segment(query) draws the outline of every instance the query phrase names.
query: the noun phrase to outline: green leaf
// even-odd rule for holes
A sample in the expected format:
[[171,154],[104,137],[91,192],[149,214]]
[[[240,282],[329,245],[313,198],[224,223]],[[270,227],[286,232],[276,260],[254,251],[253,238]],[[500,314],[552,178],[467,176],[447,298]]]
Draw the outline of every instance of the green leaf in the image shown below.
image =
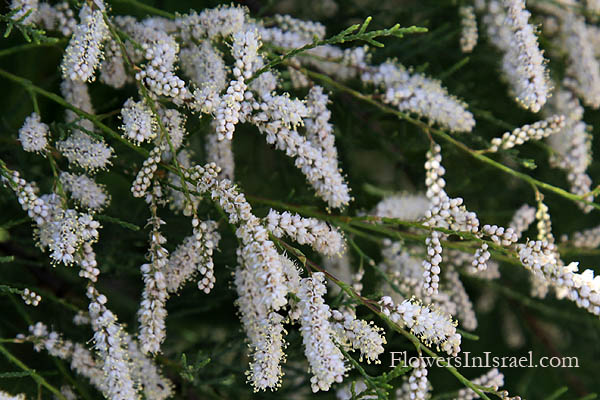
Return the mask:
[[134,224],[121,220],[117,218],[105,215],[100,214],[96,214],[95,216],[97,220],[113,223],[120,225],[125,228],[129,229],[133,231],[138,231],[142,228]]
[[366,18],[359,31],[359,34],[363,34],[366,30],[372,19],[372,17],[370,16]]
[[546,400],[556,400],[562,396],[562,395],[568,391],[568,387],[567,386],[563,386],[558,389],[546,398]]
[[4,38],[7,38],[10,34],[12,32],[13,24],[11,23],[12,24],[8,24],[7,28],[4,34]]
[[32,374],[31,373],[27,371],[22,371],[24,372],[4,372],[0,373],[0,379],[14,378],[18,378],[30,376]]
[[522,159],[521,161],[521,165],[526,168],[529,169],[533,170],[537,168],[537,166],[534,159]]

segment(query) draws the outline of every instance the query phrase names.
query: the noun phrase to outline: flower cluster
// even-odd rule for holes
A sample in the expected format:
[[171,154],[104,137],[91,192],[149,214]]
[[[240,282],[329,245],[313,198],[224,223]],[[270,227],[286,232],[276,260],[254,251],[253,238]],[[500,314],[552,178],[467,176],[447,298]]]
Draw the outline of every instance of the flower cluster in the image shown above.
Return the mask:
[[[216,98],[223,89],[227,88],[227,73],[223,56],[218,50],[213,47],[209,41],[203,41],[198,45],[192,43],[181,49],[179,56],[182,72],[187,76],[202,90],[207,90],[205,94],[206,98]],[[212,94],[207,95],[208,91]]]
[[509,225],[509,228],[513,231],[516,236],[517,240],[521,237],[524,232],[526,231],[536,218],[536,209],[526,204],[524,204],[515,212]]
[[42,122],[40,116],[35,112],[27,117],[22,127],[19,131],[19,140],[24,150],[28,152],[41,152],[45,151],[48,143],[47,137],[49,132],[49,128],[48,125]]
[[330,307],[323,301],[323,295],[327,292],[324,283],[325,276],[319,272],[301,280],[299,292],[297,294],[300,300],[299,304],[301,311],[300,322],[301,326],[300,330],[302,335],[305,348],[305,353],[310,365],[310,369],[313,375],[311,379],[311,386],[314,393],[320,390],[327,391],[334,382],[341,383],[346,370],[342,353],[336,346],[330,335],[331,326],[328,320],[331,315]]
[[303,119],[309,115],[308,110],[302,101],[289,99],[290,96],[278,95],[268,97],[256,106],[259,112],[251,117],[251,120],[266,137],[266,141],[281,150],[285,151],[287,155],[295,158],[295,165],[302,171],[317,193],[322,198],[333,208],[339,208],[349,204],[350,198],[349,189],[339,170],[337,160],[326,157],[323,149],[316,147],[305,137],[299,134],[296,128],[303,124]]
[[12,15],[12,19],[17,20],[21,20],[25,24],[32,24],[38,19],[36,13],[37,15],[39,4],[38,0],[12,0],[10,5],[10,9],[17,12]]
[[157,146],[152,149],[147,159],[145,159],[131,187],[132,196],[140,198],[143,197],[147,194],[148,189],[151,185],[154,174],[162,157],[163,147]]
[[503,0],[504,5],[507,9],[507,17],[505,22],[512,31],[514,41],[508,48],[503,60],[503,68],[508,76],[513,77],[511,81],[518,100],[521,104],[535,112],[539,111],[549,97],[550,87],[548,80],[548,73],[545,68],[545,61],[538,45],[533,26],[527,22],[531,14],[525,8],[525,0]]
[[450,198],[445,190],[446,183],[443,177],[445,170],[441,163],[442,159],[441,154],[441,147],[436,144],[427,152],[427,160],[425,164],[426,174],[426,178],[425,182],[427,189],[426,196],[430,200],[431,205],[425,216],[427,220],[426,225],[433,227],[446,228],[454,230],[471,232],[476,233],[479,228],[479,221],[475,213],[467,211],[463,204],[463,198]]
[[304,121],[307,136],[310,142],[319,146],[322,150],[326,158],[333,160],[338,159],[338,152],[335,143],[335,138],[333,132],[333,125],[329,122],[331,114],[327,107],[330,99],[321,86],[315,85],[309,91],[306,100],[306,105],[308,110],[308,114]]
[[432,310],[428,307],[424,306],[413,300],[406,300],[400,304],[396,305],[390,297],[384,296],[380,301],[382,312],[394,322],[407,327],[414,334],[419,337],[427,343],[432,343],[440,347],[442,350],[450,355],[456,355],[460,352],[461,336],[456,330],[455,324],[447,314],[436,310]]
[[[20,334],[17,338],[33,342],[35,351],[46,350],[52,355],[70,362],[70,367],[80,375],[87,378],[93,386],[103,393],[108,393],[107,381],[102,366],[102,362],[96,359],[86,346],[63,338],[61,334],[55,331],[49,331],[47,326],[41,322],[29,326],[29,335]],[[153,361],[142,354],[137,344],[130,335],[125,334],[120,338],[127,347],[127,353],[131,360],[131,374],[135,382],[136,387],[143,388],[143,392],[147,399],[164,400],[172,396],[172,383],[162,375],[160,370]]]
[[151,42],[144,42],[142,45],[145,51],[144,57],[148,61],[145,68],[136,74],[136,79],[143,82],[154,95],[170,97],[179,101],[187,100],[190,96],[185,86],[185,82],[174,73],[174,65],[177,60],[177,54],[179,51],[179,47],[176,41],[171,36],[165,35],[159,39]]
[[[502,373],[500,373],[498,369],[494,368],[489,371],[481,376],[472,380],[472,384],[480,385],[486,387],[491,387],[497,390],[504,385],[504,377]],[[472,389],[468,388],[464,388],[458,391],[456,398],[458,400],[473,400],[479,398],[479,396]]]
[[106,190],[105,186],[97,183],[85,174],[78,175],[67,172],[62,172],[60,175],[60,181],[64,190],[71,193],[71,197],[84,207],[96,211],[101,210],[108,205],[110,198]]
[[288,291],[281,261],[273,243],[269,240],[267,231],[252,211],[243,194],[239,193],[228,179],[217,180],[219,169],[213,164],[208,164],[203,167],[196,166],[186,177],[198,182],[198,190],[203,193],[207,193],[216,200],[228,215],[230,224],[239,225],[236,234],[241,243],[237,251],[239,263],[235,273],[235,282],[239,297],[237,303],[240,309],[243,324],[253,349],[253,359],[250,378],[257,390],[276,387],[282,374],[280,363],[283,357],[283,317],[275,312],[287,304],[286,295]]
[[396,107],[402,112],[414,113],[420,116],[426,117],[432,122],[437,123],[453,132],[470,132],[476,124],[472,114],[466,110],[466,104],[449,95],[446,89],[442,87],[440,82],[419,74],[414,74],[404,66],[391,62],[387,62],[371,68],[364,72],[361,78],[364,82],[373,84],[383,89],[383,101]]
[[534,112],[538,112],[550,96],[551,87],[545,65],[546,61],[539,47],[534,27],[529,23],[530,12],[525,9],[525,0],[493,0],[488,3],[487,13],[484,20],[487,26],[488,36],[492,41],[504,54],[502,62],[503,72],[511,87],[519,104]]
[[149,221],[152,228],[150,239],[149,262],[142,265],[141,270],[144,282],[144,290],[142,294],[142,300],[138,312],[138,316],[140,324],[140,332],[138,336],[141,344],[141,350],[145,353],[156,353],[160,351],[160,345],[164,340],[166,336],[165,320],[167,315],[166,306],[166,301],[168,297],[167,284],[165,276],[165,272],[168,261],[168,252],[163,246],[167,239],[160,233],[160,226],[166,223],[156,215],[157,209],[156,200],[154,195],[152,195],[152,207],[153,214]]
[[98,240],[98,231],[100,224],[89,215],[70,209],[65,210],[59,209],[53,204],[51,210],[51,219],[38,227],[39,243],[41,248],[47,248],[50,252],[50,256],[54,262],[62,263],[69,265],[76,261],[76,252],[86,243],[92,243]]
[[218,136],[218,140],[232,140],[235,126],[239,121],[240,117],[241,103],[244,100],[247,87],[244,81],[250,78],[257,61],[257,53],[261,44],[256,31],[249,30],[247,31],[236,32],[233,36],[233,43],[232,54],[235,60],[235,66],[233,70],[233,74],[235,79],[230,82],[225,94],[216,110],[216,129]]
[[38,190],[37,187],[29,183],[21,177],[18,171],[12,171],[12,173],[8,176],[3,175],[1,179],[4,184],[8,184],[17,196],[19,203],[24,210],[27,211],[29,217],[38,225],[42,225],[48,220],[49,214],[49,207],[47,203],[37,195]]
[[564,242],[570,241],[575,247],[582,248],[588,248],[592,249],[597,248],[600,244],[600,227],[596,227],[573,233],[570,238],[566,235],[560,239]]
[[41,300],[41,296],[27,288],[26,287],[21,294],[21,296],[26,305],[30,305],[37,306]]
[[104,385],[104,375],[102,370],[97,364],[93,357],[92,353],[84,346],[79,343],[74,343],[69,340],[63,339],[59,333],[54,331],[49,331],[47,326],[41,322],[37,322],[29,327],[30,336],[20,335],[17,337],[29,340],[33,343],[36,351],[46,350],[52,355],[62,359],[71,361],[71,368],[81,375],[89,379],[91,383],[103,393],[106,389]]
[[[426,195],[430,202],[430,206],[425,215],[426,220],[424,224],[433,228],[442,228],[477,233],[479,229],[479,221],[475,213],[467,211],[466,207],[462,205],[462,198],[450,198],[444,189],[446,184],[443,177],[445,170],[441,163],[441,147],[436,144],[427,152],[427,160],[425,164],[427,190]],[[427,256],[423,263],[424,271],[424,278],[423,283],[426,294],[431,295],[437,293],[439,284],[440,265],[442,261],[442,251],[441,240],[445,234],[433,229],[426,240]]]
[[512,228],[505,228],[494,225],[486,225],[482,226],[481,233],[483,235],[489,236],[492,241],[493,242],[498,245],[505,246],[509,246],[513,243],[516,243],[518,239],[518,235],[514,232]]
[[125,62],[121,53],[121,49],[115,39],[110,39],[105,45],[105,57],[100,66],[100,81],[107,85],[117,89],[122,88],[130,79],[126,73]]
[[208,294],[213,287],[215,282],[214,273],[213,251],[217,246],[220,239],[220,234],[216,231],[218,225],[213,221],[200,221],[197,219],[193,219],[194,231],[193,235],[186,237],[171,255],[165,270],[165,277],[168,291],[174,293],[188,280],[192,278],[196,272],[199,272],[202,278],[198,280],[198,288]]
[[478,31],[475,13],[473,6],[461,6],[459,9],[459,14],[461,18],[461,23],[462,29],[461,33],[460,42],[461,50],[466,53],[472,52],[477,43],[478,37]]
[[369,323],[363,320],[357,319],[352,310],[332,310],[332,318],[336,321],[333,325],[332,329],[334,330],[337,337],[337,341],[349,349],[360,350],[360,362],[365,358],[369,364],[371,362],[380,363],[377,357],[385,351],[383,345],[387,343],[385,337],[380,333],[384,330],[374,325],[372,321]]
[[[587,194],[591,191],[592,181],[586,171],[591,161],[591,137],[589,133],[589,128],[583,121],[583,108],[573,93],[566,90],[558,90],[548,103],[548,114],[560,109],[566,118],[564,128],[557,133],[549,137],[549,143],[554,152],[550,159],[551,163],[567,172],[567,179],[571,186],[571,193],[583,196],[587,195],[586,200],[593,199]],[[579,206],[584,212],[588,213],[592,210],[592,206],[579,202]]]
[[110,159],[113,155],[113,150],[104,143],[78,130],[71,134],[68,138],[63,141],[57,142],[57,149],[71,162],[91,172],[101,169],[105,169],[111,164]]
[[510,132],[507,132],[503,134],[502,138],[496,138],[492,139],[492,145],[488,151],[495,152],[499,149],[510,149],[516,145],[520,145],[530,140],[538,140],[547,137],[560,131],[565,125],[565,117],[561,115],[559,116],[553,116],[545,120],[529,125],[525,125]]
[[65,79],[84,81],[93,81],[95,77],[94,73],[103,58],[103,54],[102,50],[103,44],[109,37],[109,29],[104,20],[103,13],[104,6],[102,1],[99,0],[94,3],[96,7],[101,6],[103,9],[93,9],[86,4],[81,8],[79,16],[81,21],[76,28],[65,52],[65,56],[61,65],[62,74]]
[[[39,23],[44,29],[53,30],[58,30],[63,36],[68,37],[76,30],[78,24],[73,11],[69,6],[68,2],[62,1],[64,2],[59,2],[54,5],[51,5],[47,3],[40,3],[37,12],[37,17],[39,17]],[[31,14],[36,17],[35,13]]]
[[86,243],[90,244],[97,241],[100,224],[92,218],[90,214],[82,213],[72,209],[63,209],[57,195],[37,196],[35,187],[20,178],[18,172],[14,171],[10,178],[2,177],[15,192],[22,207],[36,223],[37,227],[36,231],[40,248],[49,250],[51,259],[55,262],[69,265],[76,261],[77,252]]
[[594,33],[589,31],[584,19],[570,12],[566,13],[562,22],[562,34],[565,42],[564,47],[568,51],[569,61],[567,72],[567,77],[564,82],[565,86],[569,87],[583,99],[585,104],[596,109],[600,107],[600,64],[596,58],[591,44],[590,35]]
[[424,273],[423,275],[424,279],[424,287],[426,294],[431,295],[438,292],[439,283],[440,265],[442,261],[442,248],[440,240],[442,234],[437,231],[432,231],[430,237],[427,238],[425,243],[427,250],[427,259],[423,261]]
[[266,226],[271,233],[280,239],[284,234],[290,236],[292,239],[300,244],[309,244],[317,251],[325,255],[340,255],[344,250],[344,238],[338,230],[330,227],[327,223],[314,218],[304,218],[297,214],[293,214],[287,212],[280,213],[271,209],[266,218]]
[[425,400],[429,398],[431,389],[431,385],[427,378],[428,373],[425,361],[421,357],[411,365],[413,369],[411,373],[401,386],[396,391],[396,399],[403,400]]
[[578,263],[574,262],[566,266],[561,264],[560,260],[556,256],[554,245],[545,241],[530,241],[526,244],[518,245],[519,257],[524,266],[529,269],[539,278],[556,289],[557,296],[561,297],[565,296],[576,303],[578,307],[583,308],[596,315],[600,315],[600,278],[594,276],[594,271],[589,269],[582,273],[578,273]]
[[132,366],[132,362],[127,354],[127,350],[122,339],[123,333],[122,328],[118,322],[116,317],[106,306],[107,299],[105,295],[99,293],[93,286],[88,286],[87,294],[90,300],[89,311],[92,327],[94,331],[94,347],[102,360],[103,382],[104,392],[105,396],[112,400],[117,400],[134,399],[139,398],[136,392],[135,383],[131,375]]
[[165,134],[155,140],[156,144],[168,150],[168,152],[163,153],[163,158],[167,160],[171,158],[171,150],[176,151],[180,149],[187,134],[185,127],[186,119],[185,115],[175,109],[171,109],[159,108],[158,111],[159,115],[164,126]]
[[121,112],[123,124],[121,129],[126,137],[138,145],[143,142],[152,140],[157,136],[158,124],[157,120],[149,106],[144,103],[144,101],[135,102],[132,98],[129,98],[123,105]]
[[387,196],[378,203],[372,213],[373,215],[381,217],[392,218],[408,221],[416,221],[423,218],[430,207],[430,202],[427,197],[421,194],[404,193],[400,194]]
[[[111,163],[110,159],[113,155],[113,149],[95,135],[93,122],[83,118],[71,110],[67,110],[65,116],[66,122],[73,125],[73,130],[70,136],[63,140],[56,143],[57,149],[68,159],[69,163],[83,168],[90,172],[94,172],[100,169],[106,169]],[[84,82],[65,79],[61,84],[61,91],[66,101],[70,103],[82,111],[89,114],[94,114],[94,110],[86,83]]]
[[475,268],[480,271],[483,271],[487,269],[487,263],[491,256],[490,252],[488,251],[488,247],[489,247],[487,243],[483,243],[480,248],[476,252],[472,264],[473,268]]

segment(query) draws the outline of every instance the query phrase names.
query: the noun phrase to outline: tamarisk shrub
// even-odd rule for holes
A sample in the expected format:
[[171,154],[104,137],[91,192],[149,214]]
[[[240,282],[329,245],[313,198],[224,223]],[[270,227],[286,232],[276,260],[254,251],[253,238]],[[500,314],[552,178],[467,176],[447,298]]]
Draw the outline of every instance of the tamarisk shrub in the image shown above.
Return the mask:
[[[482,399],[559,398],[593,398],[597,385],[595,360],[600,309],[600,281],[597,270],[600,240],[593,135],[600,122],[600,34],[598,1],[575,2],[534,0],[394,1],[244,2],[220,5],[216,2],[115,0],[52,1],[12,0],[0,18],[7,31],[0,47],[0,77],[4,90],[0,155],[0,360],[0,399],[247,399],[254,398],[427,399],[431,398]],[[578,368],[521,370],[509,365],[483,365],[476,371],[453,367],[443,360],[472,355],[525,356],[530,351],[533,362],[556,354],[577,360]]]

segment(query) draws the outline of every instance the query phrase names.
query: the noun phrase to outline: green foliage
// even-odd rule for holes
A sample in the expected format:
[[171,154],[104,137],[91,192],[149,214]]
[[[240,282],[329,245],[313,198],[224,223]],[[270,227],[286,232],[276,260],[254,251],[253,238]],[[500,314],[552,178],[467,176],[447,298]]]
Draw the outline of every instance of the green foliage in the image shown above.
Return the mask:
[[204,357],[202,351],[199,351],[196,357],[196,362],[192,365],[188,365],[187,361],[187,357],[185,353],[182,353],[181,358],[182,370],[180,373],[183,379],[194,384],[202,383],[199,379],[200,370],[206,367],[212,360],[208,357]]
[[0,14],[0,20],[6,24],[6,29],[3,37],[6,38],[10,35],[14,28],[17,28],[21,33],[25,40],[30,43],[32,42],[37,45],[44,43],[47,44],[56,44],[60,39],[53,37],[48,37],[43,29],[39,29],[32,25],[26,24],[23,21],[31,14],[33,10],[28,11],[17,19],[13,19],[13,16],[20,12],[22,9],[15,9],[6,14]]
[[282,63],[286,60],[301,53],[319,46],[349,43],[354,41],[365,42],[376,47],[384,47],[384,44],[376,40],[375,38],[391,36],[401,38],[406,34],[422,33],[427,32],[426,28],[413,26],[404,28],[397,24],[390,28],[366,32],[372,18],[368,16],[362,24],[356,24],[327,39],[322,39],[314,38],[313,42],[299,48],[291,50],[273,60],[263,67],[258,70],[247,82],[250,83],[263,73]]

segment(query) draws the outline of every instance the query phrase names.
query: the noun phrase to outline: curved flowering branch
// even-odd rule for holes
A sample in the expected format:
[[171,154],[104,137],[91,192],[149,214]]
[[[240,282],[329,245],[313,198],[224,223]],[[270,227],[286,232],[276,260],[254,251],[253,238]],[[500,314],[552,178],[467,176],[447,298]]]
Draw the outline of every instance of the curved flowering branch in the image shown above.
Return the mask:
[[470,148],[461,142],[457,140],[442,130],[432,127],[421,121],[413,118],[407,114],[387,106],[379,102],[372,96],[363,94],[330,78],[326,75],[300,67],[300,71],[309,76],[319,80],[341,91],[349,94],[376,107],[386,113],[395,115],[401,119],[405,120],[422,129],[422,132],[426,135],[430,133],[441,138],[478,160],[541,189],[552,192],[560,196],[576,202],[582,202],[600,210],[600,204],[590,201],[584,196],[573,194],[563,189],[541,181],[534,178],[528,175],[515,170],[482,154],[478,151]]
[[[457,231],[449,229],[436,227],[432,228],[421,223],[381,217],[363,217],[363,219],[374,222],[387,222],[427,230],[449,234],[453,234],[463,238],[468,239],[490,248],[502,255],[500,259],[530,270],[540,279],[555,287],[559,298],[567,297],[580,307],[595,315],[599,315],[600,309],[600,294],[597,286],[598,278],[594,276],[593,271],[588,269],[582,273],[578,273],[577,263],[572,263],[568,266],[564,266],[559,260],[549,254],[556,251],[554,246],[545,241],[529,241],[525,244],[516,244],[517,235],[513,231],[496,226],[483,225],[481,235],[468,231]],[[328,216],[299,208],[295,208],[299,212],[314,216],[318,215],[323,218],[335,223],[340,220],[346,220],[350,219],[349,223],[371,231],[377,231],[394,237],[400,232],[381,227],[377,228],[371,224],[352,221],[352,218],[337,216]],[[294,209],[294,206],[285,205],[286,209]],[[476,248],[469,246],[470,251],[474,252]],[[485,240],[482,236],[490,237],[490,240]],[[444,246],[449,245],[453,242],[445,242]],[[427,236],[422,235],[420,241]]]

